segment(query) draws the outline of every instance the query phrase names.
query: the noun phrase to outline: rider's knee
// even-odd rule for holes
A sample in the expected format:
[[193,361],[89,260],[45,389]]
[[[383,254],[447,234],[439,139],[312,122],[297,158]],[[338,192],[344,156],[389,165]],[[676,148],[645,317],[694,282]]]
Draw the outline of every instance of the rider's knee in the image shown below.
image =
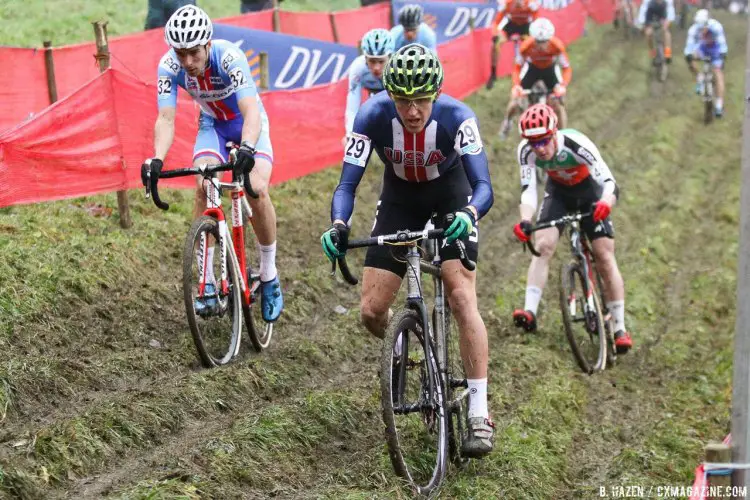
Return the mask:
[[360,318],[363,325],[372,333],[381,337],[383,326],[388,314],[388,306],[384,304],[381,308],[378,304],[368,300],[363,300],[360,309]]
[[535,242],[535,247],[537,251],[543,259],[547,259],[551,258],[554,253],[556,246],[556,242],[548,239],[540,239]]
[[476,307],[477,300],[476,299],[476,295],[472,287],[467,282],[467,286],[459,287],[455,288],[448,293],[448,300],[451,308],[455,314],[470,314]]

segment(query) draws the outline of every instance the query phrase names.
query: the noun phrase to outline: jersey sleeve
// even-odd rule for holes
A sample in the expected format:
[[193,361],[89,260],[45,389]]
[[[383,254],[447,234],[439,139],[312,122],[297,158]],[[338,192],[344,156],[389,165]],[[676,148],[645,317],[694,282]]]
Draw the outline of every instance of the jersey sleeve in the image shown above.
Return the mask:
[[572,140],[572,149],[578,160],[583,164],[587,166],[592,177],[603,189],[602,196],[615,193],[616,189],[616,181],[608,166],[602,157],[598,149],[589,138],[579,132],[574,135],[569,136]]
[[331,208],[331,221],[344,220],[348,225],[353,212],[356,190],[361,180],[372,153],[373,144],[370,131],[377,120],[377,112],[372,105],[372,101],[368,101],[361,109],[354,120],[353,129],[347,136],[347,140],[344,151],[343,165],[339,183],[334,193]]
[[725,32],[721,23],[715,21],[714,27],[715,31],[714,30],[715,38],[716,42],[719,48],[719,52],[722,54],[726,54],[728,51],[728,45],[726,39]]
[[569,85],[572,78],[572,68],[564,43],[560,40],[556,38],[553,38],[552,41],[558,53],[557,60],[559,65],[562,70],[562,74],[563,80],[564,85]]
[[650,1],[648,0],[643,0],[640,6],[639,13],[638,11],[637,24],[639,26],[643,26],[645,23],[646,19],[646,15]]
[[419,43],[436,52],[437,47],[436,36],[434,30],[427,25],[423,23],[420,27],[420,39]]
[[698,34],[699,28],[695,23],[689,28],[688,32],[684,51],[684,55],[687,56],[691,55],[695,53],[698,47]]
[[345,128],[347,133],[351,133],[353,126],[355,117],[361,105],[362,95],[362,67],[367,65],[363,56],[359,56],[352,64],[349,69],[348,76],[349,81],[345,115]]
[[251,73],[247,59],[245,55],[238,47],[233,46],[224,50],[220,58],[220,63],[221,69],[229,79],[234,88],[234,92],[238,101],[246,97],[254,97],[258,95],[258,91]]
[[517,156],[520,172],[521,194],[521,204],[529,206],[536,210],[538,201],[537,198],[537,179],[535,169],[534,157],[533,149],[528,145],[528,141],[524,140],[519,144],[517,151]]
[[161,109],[164,107],[176,107],[177,99],[177,76],[181,68],[175,55],[171,51],[162,57],[158,66],[157,77],[157,98],[158,108]]
[[454,148],[461,157],[462,162],[468,180],[472,188],[472,194],[469,204],[477,209],[478,218],[482,218],[489,210],[494,202],[494,195],[490,177],[487,156],[484,150],[477,120],[475,115],[469,108],[464,106],[456,115],[455,121],[458,125],[455,132]]

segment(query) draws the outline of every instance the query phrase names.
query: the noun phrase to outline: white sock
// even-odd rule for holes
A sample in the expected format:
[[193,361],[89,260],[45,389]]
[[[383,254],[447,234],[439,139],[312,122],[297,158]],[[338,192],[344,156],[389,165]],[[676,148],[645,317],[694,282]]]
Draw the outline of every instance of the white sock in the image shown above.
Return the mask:
[[481,379],[467,379],[469,394],[469,398],[468,418],[478,417],[489,418],[487,399],[487,378],[483,378]]
[[260,253],[260,278],[262,282],[267,282],[273,280],[277,275],[277,270],[275,261],[276,253],[276,241],[269,245],[259,245]]
[[624,300],[617,301],[607,302],[607,306],[614,321],[614,328],[615,332],[620,331],[625,331],[624,312]]
[[[205,283],[215,283],[216,279],[214,274],[213,263],[215,248],[214,246],[210,246],[207,250],[207,255],[206,259],[204,263],[204,267]],[[196,257],[199,262],[202,257],[199,250],[196,250]]]
[[537,311],[542,295],[542,291],[540,288],[533,286],[528,286],[526,289],[524,309],[530,311],[536,315]]
[[723,99],[721,98],[716,98],[715,103],[717,109],[723,109]]

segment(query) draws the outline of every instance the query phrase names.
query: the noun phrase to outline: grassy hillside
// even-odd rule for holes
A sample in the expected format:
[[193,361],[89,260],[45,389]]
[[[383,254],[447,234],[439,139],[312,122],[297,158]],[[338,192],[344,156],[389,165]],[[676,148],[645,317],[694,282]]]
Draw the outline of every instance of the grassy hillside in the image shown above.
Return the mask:
[[[142,31],[145,22],[148,0],[58,0],[51,1],[41,0],[0,0],[0,16],[6,28],[0,37],[0,45],[34,47],[40,47],[43,40],[51,40],[55,46],[94,40],[91,22],[103,19],[108,20],[108,33],[113,36]],[[360,6],[359,0],[331,0],[323,2],[308,0],[283,0],[281,7],[286,10],[311,11],[330,11],[356,8]],[[226,17],[240,14],[240,0],[198,0],[196,4],[205,9],[212,18]]]
[[[199,368],[184,318],[180,287],[181,251],[191,206],[191,192],[166,191],[173,208],[165,214],[131,191],[133,230],[119,230],[114,195],[0,210],[0,466],[0,496],[30,498],[361,498],[397,498],[409,495],[394,476],[384,448],[377,381],[378,346],[358,325],[358,291],[331,277],[317,240],[327,223],[330,196],[339,176],[335,168],[277,187],[273,194],[279,219],[279,258],[287,305],[271,349],[259,356],[246,352],[229,368],[206,371]],[[745,20],[724,18],[729,40],[727,117],[706,128],[700,122],[702,111],[683,61],[676,59],[666,85],[649,85],[644,43],[613,40],[610,26],[595,27],[570,49],[575,71],[569,102],[571,125],[588,134],[599,146],[622,187],[623,197],[613,213],[617,234],[617,255],[626,283],[628,321],[636,346],[612,371],[590,377],[579,374],[562,335],[554,285],[546,291],[539,334],[520,334],[510,324],[511,309],[522,304],[528,256],[514,240],[510,229],[517,217],[518,183],[514,141],[500,142],[495,136],[509,89],[506,81],[490,92],[482,91],[467,101],[478,112],[492,168],[497,203],[482,224],[479,293],[481,308],[491,336],[490,408],[497,425],[497,450],[485,460],[450,474],[442,493],[445,498],[572,499],[597,498],[599,486],[688,484],[707,440],[723,438],[728,430],[737,239]],[[377,197],[380,167],[372,164],[359,191],[354,234],[366,234]]]

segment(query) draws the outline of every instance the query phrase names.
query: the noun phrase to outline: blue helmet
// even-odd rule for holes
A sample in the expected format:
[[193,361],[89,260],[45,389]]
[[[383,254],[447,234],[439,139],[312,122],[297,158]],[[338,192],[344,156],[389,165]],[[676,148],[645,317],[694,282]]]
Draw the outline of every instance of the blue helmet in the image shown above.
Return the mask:
[[390,55],[394,50],[394,41],[389,31],[385,29],[374,29],[367,32],[362,39],[361,44],[362,51],[366,56],[379,57]]

